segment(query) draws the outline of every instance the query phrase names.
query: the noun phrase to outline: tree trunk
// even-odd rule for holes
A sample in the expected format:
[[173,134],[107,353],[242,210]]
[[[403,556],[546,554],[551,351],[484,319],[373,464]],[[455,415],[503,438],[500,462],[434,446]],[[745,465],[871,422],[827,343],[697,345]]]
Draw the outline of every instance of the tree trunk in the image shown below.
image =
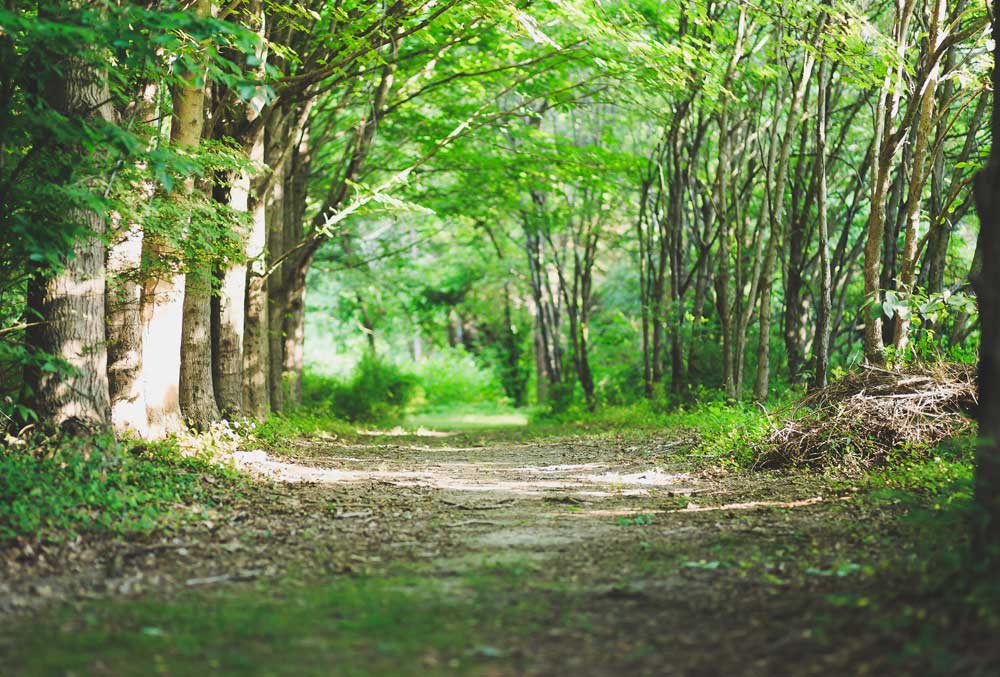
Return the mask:
[[[739,395],[736,386],[736,359],[734,341],[735,321],[738,316],[738,305],[730,296],[730,267],[732,263],[731,241],[739,197],[735,195],[731,205],[729,198],[729,172],[733,162],[732,136],[729,126],[729,110],[724,104],[719,115],[719,150],[720,154],[716,184],[718,188],[717,209],[717,218],[719,225],[719,258],[717,266],[716,295],[722,338],[723,372],[722,378],[726,396],[730,399],[736,399]],[[746,28],[746,8],[741,5],[736,41],[724,82],[728,86],[742,57]],[[739,289],[739,263],[737,254],[735,278]]]
[[[264,196],[254,196],[251,210],[253,221],[246,249],[248,260],[246,284],[243,367],[243,392],[244,414],[260,420],[266,419],[269,408],[268,376],[269,372],[268,349],[268,303],[266,277],[266,230]],[[251,153],[251,159],[263,160],[263,143]]]
[[152,272],[144,282],[142,301],[143,349],[143,370],[147,411],[149,423],[148,436],[154,440],[184,429],[180,406],[179,387],[185,275],[177,270],[177,252],[160,238],[147,235],[143,243],[145,260],[165,262],[164,266]]
[[[288,212],[286,188],[289,182],[289,158],[288,147],[292,142],[289,122],[289,111],[283,109],[282,114],[273,115],[268,125],[265,136],[267,164],[274,175],[271,182],[273,186],[266,198],[265,222],[267,226],[267,245],[268,260],[273,261],[284,253],[287,248],[295,243],[285,241],[286,230],[285,219]],[[286,286],[288,262],[277,263],[266,279],[268,326],[267,336],[269,404],[271,410],[280,414],[284,409],[285,390],[283,381],[284,347],[282,336],[285,309],[287,305]]]
[[535,320],[533,324],[533,349],[535,369],[536,384],[536,404],[544,404],[548,398],[548,390],[549,383],[546,370],[546,352],[543,344],[541,322],[536,310]]
[[[243,414],[262,421],[268,415],[270,399],[268,384],[269,369],[268,346],[267,249],[266,203],[268,196],[266,177],[254,174],[251,179],[247,207],[251,218],[245,251],[247,261],[244,299],[243,368],[242,390]],[[258,94],[244,109],[250,131],[243,139],[248,158],[253,166],[262,167],[265,162],[265,135],[267,124],[260,118],[266,102],[262,94]],[[264,8],[261,0],[254,0],[252,7],[254,27],[263,40],[266,33]],[[263,75],[263,65],[268,54],[260,48],[257,55],[261,65],[258,73]],[[268,111],[273,115],[279,112],[272,108]]]
[[[214,361],[213,366],[213,380],[217,402],[221,415],[230,420],[241,418],[243,414],[242,383],[243,365],[244,304],[246,279],[246,264],[241,260],[224,263],[219,274],[221,278],[217,295],[213,300],[212,333]],[[237,212],[247,212],[250,178],[245,170],[231,175],[229,186],[217,188],[216,198],[227,201],[230,208]]]
[[[187,422],[198,430],[204,430],[221,416],[215,399],[212,372],[211,311],[211,269],[209,264],[202,264],[187,273],[185,280],[185,292],[182,311],[181,359],[179,381],[181,410]],[[179,87],[173,92],[173,117],[171,135],[177,148],[192,150],[197,148],[201,142],[204,129],[205,90],[194,82],[205,73],[191,73],[188,79],[192,84]],[[193,9],[197,16],[205,18],[211,11],[211,0],[198,0]],[[205,187],[196,187],[192,177],[184,182],[184,190],[189,195]]]
[[[42,422],[61,427],[106,427],[110,421],[110,403],[105,318],[105,221],[100,212],[82,207],[71,207],[65,215],[66,221],[79,229],[70,255],[65,261],[65,267],[54,274],[35,273],[30,279],[27,299],[28,311],[42,322],[27,329],[27,341],[32,348],[65,359],[74,372],[65,375],[34,368],[26,369],[25,383],[32,406]],[[45,98],[53,109],[66,116],[106,122],[112,122],[113,115],[105,73],[80,61],[69,60],[62,65],[62,78],[46,84]],[[63,150],[75,157],[81,150],[73,148]],[[69,175],[67,181],[79,181],[80,177]]]
[[643,376],[644,394],[647,399],[651,398],[653,394],[653,384],[651,355],[650,296],[648,281],[650,275],[647,239],[649,228],[647,216],[648,212],[649,194],[652,183],[652,176],[645,176],[640,187],[639,204],[639,212],[636,223],[636,232],[638,247],[638,273],[641,329],[641,345],[643,361]]
[[[916,276],[917,252],[917,234],[920,218],[923,192],[927,176],[927,156],[933,130],[939,68],[937,60],[932,60],[928,55],[929,67],[921,96],[919,113],[916,125],[912,167],[906,212],[904,244],[900,263],[900,291],[904,299],[912,295]],[[935,0],[931,8],[927,38],[927,55],[937,53],[946,34],[942,29],[946,19],[946,1]],[[895,316],[893,341],[896,352],[901,353],[907,348],[910,324],[909,316],[897,312]]]
[[287,303],[283,321],[283,370],[282,377],[285,384],[288,404],[293,407],[302,403],[302,374],[304,366],[304,344],[306,277],[304,272],[292,278],[291,284],[287,291]]
[[[141,221],[129,224],[117,224],[110,238],[107,253],[106,321],[108,360],[108,374],[112,424],[115,431],[120,434],[129,432],[144,437],[148,434],[148,424],[143,376],[141,311],[142,286],[141,282],[143,227]],[[131,113],[142,122],[158,119],[156,104],[159,87],[154,84],[146,84]],[[146,199],[152,200],[156,184],[148,177],[139,180],[133,188]],[[150,130],[152,137],[156,128]]]
[[214,422],[221,419],[215,396],[212,361],[211,310],[211,269],[207,266],[201,266],[186,275],[183,309],[183,324],[181,350],[180,403],[185,420],[196,430],[205,430]]
[[[790,105],[786,126],[777,158],[777,165],[769,174],[773,172],[774,182],[767,192],[770,203],[767,213],[770,220],[770,236],[761,281],[761,292],[757,373],[754,388],[754,397],[758,400],[766,400],[769,388],[770,354],[771,293],[778,243],[782,239],[784,208],[784,190],[792,138],[799,124],[799,110],[808,87],[812,69],[815,62],[815,56],[810,53],[805,56],[797,87]],[[780,102],[780,89],[775,101]],[[772,140],[772,148],[777,140]]]
[[1000,194],[1000,159],[995,142],[1000,136],[1000,108],[997,93],[1000,89],[1000,70],[997,66],[997,59],[1000,55],[1000,32],[994,19],[993,27],[994,49],[992,131],[992,147],[989,162],[976,178],[974,193],[981,226],[978,246],[982,254],[983,267],[974,280],[980,312],[982,334],[979,373],[979,409],[978,413],[980,441],[977,450],[977,463],[975,493],[976,515],[974,538],[975,556],[982,568],[981,575],[985,581],[996,581],[1000,576],[1000,215],[997,201]]
[[[881,270],[879,288],[881,292],[895,291],[897,287],[897,263],[899,251],[899,236],[902,231],[905,218],[904,202],[907,178],[912,158],[912,144],[906,144],[903,149],[900,165],[896,170],[889,189],[886,205],[886,214],[883,236]],[[892,341],[892,323],[883,320],[882,333],[882,342],[889,345]]]
[[829,374],[830,342],[830,325],[832,306],[832,278],[827,217],[827,167],[826,156],[828,117],[827,107],[828,69],[828,62],[826,58],[822,58],[819,69],[818,84],[816,133],[817,175],[817,223],[820,269],[820,281],[817,323],[813,345],[813,356],[814,370],[811,387],[820,388],[827,385]]
[[108,375],[112,425],[117,433],[134,432],[142,437],[147,434],[147,418],[144,387],[142,376],[142,336],[140,318],[141,286],[138,280],[140,274],[143,231],[141,225],[133,224],[108,247],[107,258],[108,281],[105,295],[108,362]]
[[881,270],[883,242],[886,219],[885,203],[889,187],[892,161],[898,149],[898,141],[888,128],[897,115],[903,84],[905,56],[908,45],[909,26],[915,4],[914,0],[895,0],[893,35],[899,64],[895,71],[886,74],[875,110],[875,127],[871,178],[870,209],[868,220],[863,269],[865,302],[864,351],[866,361],[878,365],[884,364],[885,360],[882,327],[881,291],[879,286]]
[[[307,274],[313,255],[308,249],[292,256],[282,265],[281,303],[282,307],[280,336],[282,341],[281,358],[282,371],[281,376],[286,407],[295,407],[302,403],[302,375],[304,364],[305,299]],[[312,152],[309,142],[308,111],[304,111],[301,130],[297,138],[287,170],[284,201],[285,206],[283,248],[289,250],[303,239],[309,174],[311,169]]]

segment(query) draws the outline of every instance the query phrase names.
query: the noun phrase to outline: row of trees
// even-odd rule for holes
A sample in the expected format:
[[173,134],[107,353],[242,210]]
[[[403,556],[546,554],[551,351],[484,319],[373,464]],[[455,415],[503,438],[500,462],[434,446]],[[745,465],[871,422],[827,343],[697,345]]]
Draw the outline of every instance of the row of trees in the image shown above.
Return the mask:
[[[220,6],[206,0],[191,2],[93,2],[8,4],[0,15],[2,62],[2,149],[3,363],[19,389],[7,398],[10,414],[53,424],[108,425],[155,438],[179,429],[185,422],[199,428],[223,417],[264,417],[300,399],[306,278],[318,250],[333,239],[345,259],[358,258],[347,218],[367,210],[400,210],[404,205],[392,194],[437,153],[482,125],[517,113],[530,103],[503,96],[540,74],[559,49],[529,54],[534,21],[511,3],[436,1],[275,3],[250,0]],[[393,120],[406,132],[376,172],[370,160],[381,128]]]
[[[913,0],[860,6],[825,2],[779,3],[700,2],[672,8],[649,2],[535,5],[537,50],[558,49],[565,58],[546,60],[544,76],[522,84],[506,97],[527,103],[523,116],[480,128],[433,159],[424,177],[400,188],[404,199],[434,209],[430,224],[472,223],[483,236],[471,242],[455,236],[440,247],[464,247],[473,258],[496,255],[499,276],[520,282],[504,294],[531,319],[538,400],[577,390],[591,407],[599,400],[601,376],[592,365],[593,325],[622,310],[634,324],[640,382],[647,397],[663,388],[679,393],[699,384],[718,386],[730,397],[767,398],[775,373],[786,381],[825,384],[834,364],[863,359],[876,364],[934,350],[974,350],[977,327],[967,276],[978,267],[970,183],[984,161],[990,109],[988,19],[984,3]],[[366,236],[383,241],[383,254],[399,244],[398,228],[385,237],[381,221],[370,223]],[[382,129],[389,148],[406,140],[409,130],[390,124]],[[621,269],[628,269],[630,307],[618,302]],[[484,304],[464,294],[453,307],[482,313]],[[498,293],[496,282],[480,288],[486,299]],[[393,266],[375,265],[376,279]],[[484,326],[496,321],[486,310]]]
[[[603,363],[593,363],[594,325],[615,300],[609,281],[629,280],[620,309],[632,325],[642,392],[715,383],[731,397],[767,398],[772,376],[825,383],[832,359],[876,362],[919,349],[913,338],[962,345],[976,333],[971,303],[962,293],[971,264],[970,183],[983,158],[989,115],[986,6],[970,0],[899,0],[862,6],[821,1],[755,4],[704,0],[675,7],[642,0],[624,3],[400,0],[396,2],[103,2],[13,3],[0,13],[2,62],[2,345],[10,414],[60,424],[73,421],[161,436],[188,424],[280,411],[301,399],[306,288],[317,259],[391,285],[383,262],[428,259],[451,249],[472,250],[499,275],[486,286],[472,279],[455,294],[418,290],[407,305],[419,336],[430,304],[456,318],[473,295],[504,295],[481,334],[504,348],[512,395],[523,391],[520,354],[533,354],[538,399],[566,399],[577,389],[591,408],[600,400]],[[351,297],[361,328],[374,338],[376,317],[368,283]],[[531,324],[531,344],[522,350],[518,325]]]

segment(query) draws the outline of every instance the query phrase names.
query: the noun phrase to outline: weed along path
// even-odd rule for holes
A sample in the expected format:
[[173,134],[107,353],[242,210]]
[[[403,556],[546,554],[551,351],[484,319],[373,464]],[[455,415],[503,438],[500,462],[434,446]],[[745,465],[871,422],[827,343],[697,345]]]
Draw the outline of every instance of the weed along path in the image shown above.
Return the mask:
[[865,502],[855,487],[808,474],[735,473],[691,458],[689,437],[594,434],[536,441],[512,430],[374,435],[346,443],[315,438],[288,445],[285,453],[244,452],[234,461],[256,480],[220,492],[215,506],[144,537],[11,547],[2,556],[0,652],[4,674],[477,674],[481,675],[728,674],[845,674],[884,669],[906,639],[891,628],[871,629],[864,620],[874,604],[896,604],[901,584],[871,563],[906,551],[898,507]]

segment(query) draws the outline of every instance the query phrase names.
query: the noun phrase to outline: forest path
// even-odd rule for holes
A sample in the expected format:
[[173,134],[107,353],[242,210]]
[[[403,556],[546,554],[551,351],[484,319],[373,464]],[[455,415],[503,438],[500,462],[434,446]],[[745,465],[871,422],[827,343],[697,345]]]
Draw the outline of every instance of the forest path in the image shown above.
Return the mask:
[[[141,673],[155,661],[166,661],[167,672],[182,673],[212,660],[222,673],[317,674],[615,674],[842,674],[878,654],[876,636],[832,642],[830,629],[818,628],[819,594],[840,591],[845,580],[834,575],[852,531],[845,495],[814,476],[734,473],[688,461],[686,436],[587,435],[549,440],[526,440],[514,430],[438,434],[392,434],[352,442],[305,440],[280,457],[250,451],[237,456],[237,465],[268,479],[197,520],[148,537],[42,552],[43,565],[24,566],[5,587],[0,603],[15,609],[49,597],[68,603],[44,606],[32,621],[0,634],[0,656],[8,649],[30,674],[55,666],[116,674]],[[41,670],[29,657],[41,636],[51,661]],[[309,647],[291,659],[279,650],[281,642]],[[807,563],[823,575],[803,575]],[[836,624],[852,622],[849,612]]]

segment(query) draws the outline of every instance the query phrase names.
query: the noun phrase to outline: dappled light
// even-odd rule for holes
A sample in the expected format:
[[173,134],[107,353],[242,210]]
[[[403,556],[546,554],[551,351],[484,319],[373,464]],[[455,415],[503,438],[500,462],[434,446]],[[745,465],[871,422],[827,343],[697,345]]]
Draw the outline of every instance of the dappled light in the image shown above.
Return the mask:
[[357,430],[358,434],[371,437],[402,437],[406,436],[427,437],[447,437],[459,434],[453,431],[429,430],[419,426],[416,430],[409,431],[399,426],[387,430]]
[[991,147],[1000,127],[1000,32],[993,0],[683,0],[158,0],[6,0],[0,21],[0,675],[18,675],[748,675],[1000,675],[1000,157]]

